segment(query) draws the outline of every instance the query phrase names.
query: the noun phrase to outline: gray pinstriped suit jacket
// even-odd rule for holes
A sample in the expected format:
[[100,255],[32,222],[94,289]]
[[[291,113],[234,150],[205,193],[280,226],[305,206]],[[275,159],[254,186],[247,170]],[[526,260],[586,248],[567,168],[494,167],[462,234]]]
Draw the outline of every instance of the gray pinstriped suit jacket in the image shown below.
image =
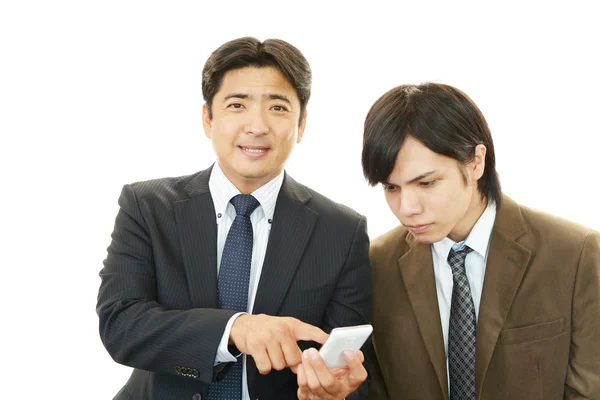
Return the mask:
[[[217,230],[213,204],[208,185],[211,167],[194,175],[141,182],[124,186],[119,201],[120,207],[101,277],[97,308],[100,322],[100,336],[106,348],[116,362],[135,368],[131,376],[115,399],[201,399],[214,377],[214,358],[225,326],[233,311],[217,309]],[[335,327],[369,323],[371,302],[371,276],[366,219],[347,207],[338,204],[296,182],[286,174],[277,202],[266,254],[253,312],[281,316],[291,316],[320,327],[327,332]],[[296,376],[288,369],[261,376],[251,358],[248,357],[248,385],[251,399],[296,399]],[[352,398],[366,398],[366,382]],[[301,343],[303,349],[315,344]]]

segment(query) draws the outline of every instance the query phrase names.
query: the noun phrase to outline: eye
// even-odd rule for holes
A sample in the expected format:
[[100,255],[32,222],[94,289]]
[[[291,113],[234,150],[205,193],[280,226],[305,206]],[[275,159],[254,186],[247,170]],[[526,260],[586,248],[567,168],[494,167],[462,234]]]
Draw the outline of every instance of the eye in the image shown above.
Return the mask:
[[426,188],[431,187],[438,181],[434,180],[431,180],[433,181],[425,181],[419,182],[419,185],[422,187]]
[[277,112],[282,112],[287,111],[289,110],[285,107],[280,105],[275,105],[271,107],[271,109]]
[[399,189],[398,186],[392,184],[382,183],[382,186],[385,191],[389,192],[393,192]]
[[240,103],[232,103],[227,106],[227,108],[240,109],[244,106]]

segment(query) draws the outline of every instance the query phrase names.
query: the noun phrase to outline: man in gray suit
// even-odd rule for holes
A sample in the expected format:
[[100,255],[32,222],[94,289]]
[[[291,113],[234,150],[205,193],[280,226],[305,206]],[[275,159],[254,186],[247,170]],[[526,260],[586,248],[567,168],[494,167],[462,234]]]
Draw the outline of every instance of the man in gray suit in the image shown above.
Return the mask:
[[203,123],[206,136],[211,139],[218,160],[212,167],[189,176],[154,180],[125,185],[119,200],[120,208],[102,272],[97,308],[102,342],[116,362],[135,368],[130,378],[115,399],[233,399],[366,398],[366,372],[361,351],[347,356],[348,368],[340,371],[326,371],[313,346],[324,342],[333,327],[366,324],[370,318],[371,278],[366,218],[294,181],[283,168],[295,144],[301,141],[306,122],[306,107],[311,91],[311,72],[308,62],[297,49],[284,41],[271,39],[261,43],[253,38],[240,38],[224,44],[209,57],[203,71]]

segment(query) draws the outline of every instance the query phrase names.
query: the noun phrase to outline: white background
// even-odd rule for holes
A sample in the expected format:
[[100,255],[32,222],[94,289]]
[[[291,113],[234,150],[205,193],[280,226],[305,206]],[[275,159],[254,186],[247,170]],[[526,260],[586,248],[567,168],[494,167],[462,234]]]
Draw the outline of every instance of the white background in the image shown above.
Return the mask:
[[225,41],[245,35],[282,38],[297,46],[311,63],[314,79],[306,133],[287,166],[292,177],[368,216],[370,236],[374,237],[397,225],[378,188],[367,187],[360,168],[362,126],[369,107],[382,93],[399,84],[431,80],[455,85],[470,95],[486,115],[495,140],[498,168],[505,192],[521,203],[600,229],[600,214],[597,208],[600,65],[598,58],[600,27],[594,2],[498,2],[494,5],[458,2],[350,2],[220,1],[14,1],[0,4],[0,66],[1,276],[0,280],[2,352],[0,398],[110,399],[127,379],[130,370],[113,362],[99,340],[95,307],[100,272],[109,242],[121,187],[125,183],[159,177],[189,174],[209,166],[215,158],[201,127],[201,70],[208,55]]

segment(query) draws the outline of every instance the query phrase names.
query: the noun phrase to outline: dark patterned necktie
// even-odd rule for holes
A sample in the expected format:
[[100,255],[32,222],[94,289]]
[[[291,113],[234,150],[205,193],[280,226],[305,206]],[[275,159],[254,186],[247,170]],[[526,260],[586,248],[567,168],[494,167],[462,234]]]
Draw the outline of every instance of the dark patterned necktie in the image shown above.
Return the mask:
[[[218,278],[218,292],[219,308],[247,312],[247,306],[252,255],[253,239],[253,230],[249,215],[259,206],[259,202],[251,195],[243,195],[239,194],[230,200],[236,211],[236,216],[231,226],[227,236],[222,255]],[[242,359],[240,358],[232,366],[222,380],[213,382],[210,386],[207,398],[211,400],[238,400],[242,398]]]
[[466,246],[461,250],[457,251],[451,250],[447,260],[452,270],[454,284],[452,294],[448,343],[448,354],[450,389],[450,400],[475,400],[475,360],[476,338],[476,323],[474,305],[465,269],[465,258],[473,250]]

